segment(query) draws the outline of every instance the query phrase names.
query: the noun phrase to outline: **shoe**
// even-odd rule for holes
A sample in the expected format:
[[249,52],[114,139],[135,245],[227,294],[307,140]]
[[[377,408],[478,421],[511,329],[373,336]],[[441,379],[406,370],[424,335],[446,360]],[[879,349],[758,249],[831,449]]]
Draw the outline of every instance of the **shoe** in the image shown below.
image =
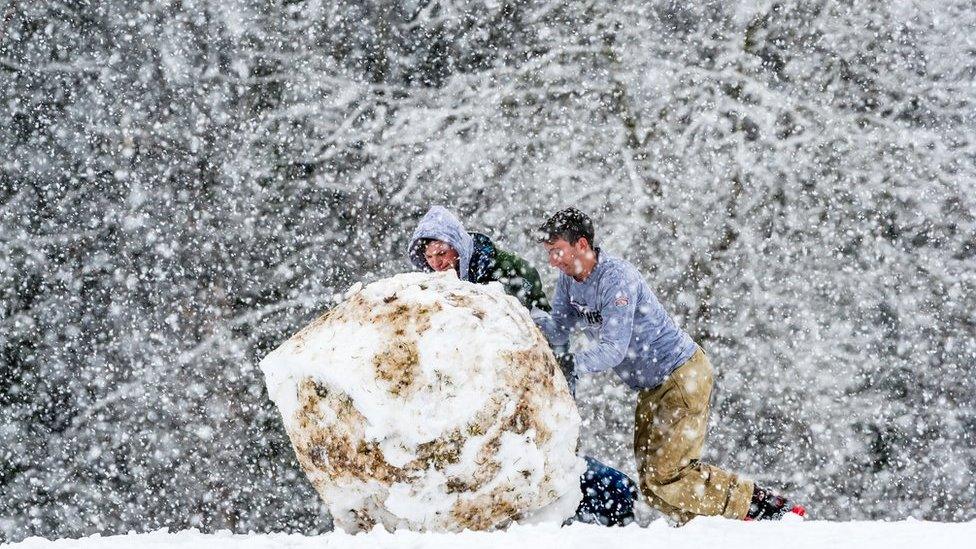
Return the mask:
[[750,507],[744,520],[780,520],[790,513],[799,517],[806,517],[807,513],[805,508],[801,505],[792,502],[786,498],[773,493],[766,489],[755,486],[752,497]]

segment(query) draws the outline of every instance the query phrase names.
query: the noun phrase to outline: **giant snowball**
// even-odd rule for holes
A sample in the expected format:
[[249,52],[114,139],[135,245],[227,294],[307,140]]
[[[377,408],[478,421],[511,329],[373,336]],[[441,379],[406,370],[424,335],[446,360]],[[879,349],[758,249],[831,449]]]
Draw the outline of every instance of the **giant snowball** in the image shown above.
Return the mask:
[[337,525],[350,533],[376,526],[434,531],[482,530],[502,527],[513,521],[561,520],[572,515],[581,497],[578,478],[586,466],[575,453],[581,419],[545,340],[519,302],[503,293],[499,285],[477,285],[458,280],[452,273],[410,273],[349,290],[344,301],[292,337],[261,362],[269,392],[278,407],[301,466],[327,505]]

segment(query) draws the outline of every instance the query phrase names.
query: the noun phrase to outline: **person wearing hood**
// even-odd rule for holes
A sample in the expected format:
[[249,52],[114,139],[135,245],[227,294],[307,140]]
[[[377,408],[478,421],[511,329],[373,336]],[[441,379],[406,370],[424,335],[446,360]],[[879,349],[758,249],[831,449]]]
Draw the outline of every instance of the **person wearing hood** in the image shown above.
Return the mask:
[[[494,281],[502,282],[505,292],[515,297],[529,310],[550,311],[550,304],[543,290],[539,273],[527,261],[513,253],[497,248],[490,238],[480,233],[467,232],[458,218],[442,206],[433,206],[420,221],[411,238],[408,250],[409,261],[417,268],[424,271],[446,271],[453,268],[461,280],[482,284]],[[639,496],[636,483],[625,474],[588,456],[584,456],[588,468],[579,479],[583,496],[574,517],[566,522],[596,523],[606,526],[626,525],[634,520],[634,503]],[[564,370],[570,390],[575,399],[575,375]]]
[[546,311],[550,310],[549,302],[543,290],[539,273],[526,260],[511,252],[498,248],[489,237],[481,233],[467,232],[458,218],[442,206],[433,206],[421,220],[413,233],[408,250],[408,256],[413,266],[422,271],[444,271],[453,269],[462,280],[480,284],[496,281],[501,283],[506,293],[515,297],[530,311],[534,308]]

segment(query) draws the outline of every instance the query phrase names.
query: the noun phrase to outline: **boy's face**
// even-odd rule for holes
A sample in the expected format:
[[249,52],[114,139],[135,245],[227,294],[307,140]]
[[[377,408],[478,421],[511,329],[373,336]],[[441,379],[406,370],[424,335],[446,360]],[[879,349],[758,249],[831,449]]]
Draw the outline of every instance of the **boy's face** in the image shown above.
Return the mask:
[[550,266],[556,268],[569,276],[577,278],[588,273],[593,256],[592,250],[586,238],[581,238],[572,244],[561,237],[551,242],[544,242],[543,245],[547,252]]
[[436,271],[440,272],[449,270],[454,268],[458,261],[459,256],[456,250],[447,243],[439,240],[432,240],[426,247],[424,252],[425,258],[429,266]]

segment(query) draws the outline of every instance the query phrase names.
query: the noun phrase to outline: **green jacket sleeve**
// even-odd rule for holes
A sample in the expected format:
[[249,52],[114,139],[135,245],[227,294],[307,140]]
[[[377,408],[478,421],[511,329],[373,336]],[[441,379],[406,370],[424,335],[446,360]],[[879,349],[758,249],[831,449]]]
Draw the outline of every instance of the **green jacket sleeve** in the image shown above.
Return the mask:
[[497,249],[495,266],[494,279],[500,281],[508,294],[517,298],[530,310],[535,307],[548,312],[552,308],[543,290],[540,277],[536,269],[530,265],[527,261],[513,253],[499,249]]

